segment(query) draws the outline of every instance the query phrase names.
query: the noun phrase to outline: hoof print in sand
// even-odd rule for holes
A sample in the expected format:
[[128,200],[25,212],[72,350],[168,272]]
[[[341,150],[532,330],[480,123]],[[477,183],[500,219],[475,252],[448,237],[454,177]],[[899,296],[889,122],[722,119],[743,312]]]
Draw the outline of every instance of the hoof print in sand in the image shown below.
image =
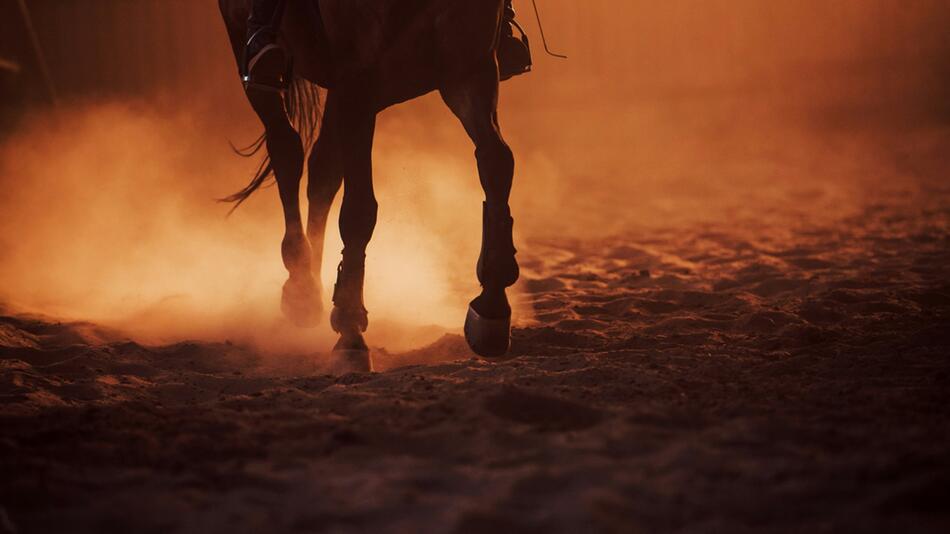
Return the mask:
[[553,431],[563,431],[582,430],[597,425],[603,418],[602,412],[589,406],[564,399],[525,391],[514,387],[508,387],[488,397],[484,404],[485,409],[494,416],[510,421],[529,425],[540,430]]

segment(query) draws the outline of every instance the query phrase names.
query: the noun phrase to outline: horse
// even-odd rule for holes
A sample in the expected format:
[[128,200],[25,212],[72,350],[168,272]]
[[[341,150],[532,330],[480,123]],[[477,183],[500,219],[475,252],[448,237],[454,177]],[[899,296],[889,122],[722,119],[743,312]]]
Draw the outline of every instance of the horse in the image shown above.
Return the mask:
[[[343,372],[373,369],[364,335],[370,321],[363,300],[365,251],[375,229],[377,214],[371,159],[377,113],[391,107],[437,90],[474,144],[479,179],[484,192],[481,248],[475,270],[482,290],[470,303],[463,332],[474,353],[487,358],[499,358],[509,351],[512,311],[505,291],[520,277],[512,235],[513,222],[509,205],[515,162],[513,153],[502,136],[498,118],[499,73],[497,55],[504,0],[290,0],[277,38],[294,62],[289,87],[285,92],[245,90],[249,101],[264,127],[264,134],[244,155],[266,148],[266,157],[251,183],[226,199],[239,205],[272,177],[276,181],[286,225],[280,251],[288,276],[282,290],[281,311],[299,326],[311,326],[323,319],[320,273],[329,208],[342,185],[344,193],[338,225],[344,246],[333,293],[330,326],[340,336],[331,353],[331,368]],[[219,0],[219,6],[239,69],[243,57],[250,0]],[[300,209],[299,189],[305,158],[308,172],[307,193],[309,207],[305,230]],[[318,86],[326,89],[325,99],[319,99]]]

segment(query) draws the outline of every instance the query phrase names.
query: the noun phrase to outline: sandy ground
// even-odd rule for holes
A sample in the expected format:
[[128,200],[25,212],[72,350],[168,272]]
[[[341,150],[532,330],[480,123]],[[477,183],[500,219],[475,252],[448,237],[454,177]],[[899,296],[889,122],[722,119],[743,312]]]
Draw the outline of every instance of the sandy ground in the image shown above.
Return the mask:
[[376,353],[377,374],[321,375],[316,355],[264,356],[242,345],[205,343],[143,346],[106,327],[5,313],[0,321],[0,532],[432,532],[879,531],[946,532],[950,525],[947,491],[950,486],[950,189],[947,184],[946,144],[931,145],[922,157],[897,155],[879,173],[904,176],[899,188],[881,186],[882,178],[855,179],[846,210],[826,212],[841,200],[794,178],[817,172],[809,162],[762,153],[770,168],[736,171],[736,177],[759,173],[792,186],[765,194],[737,193],[735,217],[655,221],[648,232],[632,224],[598,239],[527,238],[522,241],[522,298],[535,317],[516,329],[512,359],[495,363],[472,358],[460,336],[450,334],[428,347],[404,354]]

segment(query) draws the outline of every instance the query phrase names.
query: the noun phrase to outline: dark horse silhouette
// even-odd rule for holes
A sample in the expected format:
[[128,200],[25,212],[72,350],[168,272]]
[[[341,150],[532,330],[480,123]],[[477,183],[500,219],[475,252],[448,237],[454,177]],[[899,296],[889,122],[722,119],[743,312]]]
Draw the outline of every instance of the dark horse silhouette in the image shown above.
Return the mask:
[[[248,99],[265,127],[265,133],[249,152],[266,146],[267,158],[256,176],[246,188],[227,199],[240,204],[274,174],[287,224],[282,244],[282,259],[290,275],[283,288],[282,310],[294,322],[308,326],[320,320],[322,309],[319,274],[329,207],[342,183],[344,192],[339,224],[344,247],[333,294],[332,328],[341,335],[333,351],[333,365],[342,370],[369,370],[372,366],[363,336],[369,322],[362,298],[365,250],[376,225],[377,205],[373,188],[371,157],[376,117],[382,109],[437,90],[474,143],[480,181],[484,191],[482,249],[475,269],[483,291],[471,302],[465,324],[465,337],[475,353],[489,358],[504,355],[509,348],[511,310],[505,292],[520,276],[512,238],[512,220],[508,204],[515,160],[501,133],[497,113],[499,74],[496,57],[504,0],[301,0],[288,2],[278,39],[293,59],[293,78],[286,93],[247,90]],[[242,62],[250,0],[218,0],[235,55]],[[307,143],[316,134],[308,157],[308,188],[309,210],[305,233],[298,199]],[[318,131],[320,108],[314,83],[328,88]]]

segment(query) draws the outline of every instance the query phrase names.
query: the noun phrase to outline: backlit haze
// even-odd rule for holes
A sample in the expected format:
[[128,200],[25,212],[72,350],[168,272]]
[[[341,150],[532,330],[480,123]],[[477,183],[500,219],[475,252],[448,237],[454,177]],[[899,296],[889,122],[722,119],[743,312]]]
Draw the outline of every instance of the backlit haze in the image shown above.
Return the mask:
[[[538,0],[551,47],[571,57],[565,61],[545,56],[530,3],[516,0],[519,18],[532,37],[536,72],[502,84],[500,116],[503,130],[517,157],[513,203],[517,246],[523,250],[549,239],[577,239],[724,224],[747,226],[751,240],[765,227],[777,239],[783,230],[743,215],[749,204],[772,206],[777,219],[810,222],[847,217],[856,197],[912,198],[917,187],[899,165],[902,152],[931,154],[928,165],[940,165],[950,111],[950,7],[943,1],[842,0],[837,2],[732,0],[671,2]],[[233,155],[227,142],[250,143],[261,129],[244,99],[214,1],[189,8],[193,39],[169,50],[184,66],[171,77],[138,67],[136,81],[155,76],[155,84],[114,91],[122,77],[101,80],[102,89],[65,94],[59,106],[27,109],[18,127],[0,141],[0,301],[14,310],[112,325],[147,343],[199,338],[250,342],[276,350],[324,350],[333,340],[328,326],[302,331],[286,324],[279,314],[280,289],[286,275],[280,259],[282,220],[276,189],[264,189],[228,218],[228,206],[214,201],[244,186],[257,164]],[[478,292],[474,269],[480,241],[481,194],[470,141],[436,94],[382,113],[373,156],[380,222],[368,251],[366,294],[372,345],[402,351],[461,328],[467,302]],[[111,61],[134,68],[131,52],[119,46],[111,56],[68,55],[69,48],[47,46],[50,63],[64,85],[77,63]],[[328,294],[342,247],[335,225],[339,197],[331,215],[322,274]],[[521,305],[517,320],[532,321],[531,310]],[[53,30],[37,15],[39,32]]]

